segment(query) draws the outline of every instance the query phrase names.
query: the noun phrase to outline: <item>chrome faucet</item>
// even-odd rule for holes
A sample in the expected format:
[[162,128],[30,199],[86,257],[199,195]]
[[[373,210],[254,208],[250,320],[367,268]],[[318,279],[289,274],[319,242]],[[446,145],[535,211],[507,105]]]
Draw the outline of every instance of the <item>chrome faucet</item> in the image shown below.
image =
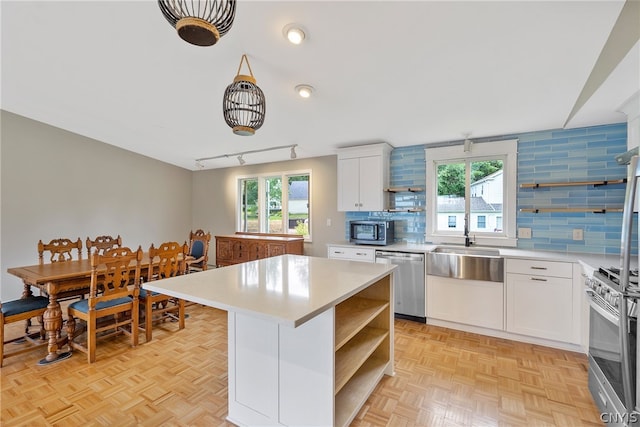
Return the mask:
[[467,214],[465,214],[464,219],[464,229],[465,243],[465,247],[467,247],[471,246],[472,243],[469,237],[469,229],[468,225],[469,219],[469,215]]

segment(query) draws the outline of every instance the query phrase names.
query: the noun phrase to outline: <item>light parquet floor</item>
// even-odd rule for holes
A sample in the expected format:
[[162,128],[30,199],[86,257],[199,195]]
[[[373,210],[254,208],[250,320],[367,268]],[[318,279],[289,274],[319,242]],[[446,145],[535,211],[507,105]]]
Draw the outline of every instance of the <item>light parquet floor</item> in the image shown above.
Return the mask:
[[[84,354],[77,352],[70,359],[47,366],[35,365],[44,356],[41,350],[6,359],[1,369],[0,426],[232,426],[224,420],[227,413],[227,329],[226,312],[193,304],[188,309],[187,328],[176,333],[174,325],[168,323],[165,330],[154,328],[154,340],[130,349],[126,336],[99,342],[96,363],[89,365]],[[473,334],[402,320],[395,320],[395,376],[383,379],[351,425],[355,427],[382,426],[427,426],[431,427],[490,426],[603,426],[587,388],[587,358],[581,354]]]

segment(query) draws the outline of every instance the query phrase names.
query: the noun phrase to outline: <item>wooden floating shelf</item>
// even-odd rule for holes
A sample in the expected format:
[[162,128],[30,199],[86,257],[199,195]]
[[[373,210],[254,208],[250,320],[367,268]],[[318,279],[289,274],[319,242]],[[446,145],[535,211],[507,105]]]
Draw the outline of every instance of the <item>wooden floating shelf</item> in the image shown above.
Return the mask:
[[387,209],[384,211],[389,212],[421,212],[424,210],[421,208],[408,208],[404,209],[400,208],[396,208],[392,209]]
[[420,192],[425,190],[421,187],[392,187],[388,188],[385,188],[385,191],[394,193],[397,192]]
[[612,180],[590,181],[562,182],[536,183],[526,183],[520,184],[520,188],[535,188],[550,187],[573,186],[582,186],[587,185],[600,186],[616,184],[622,184],[627,182],[626,178],[622,179]]
[[590,212],[596,214],[603,214],[609,212],[622,212],[624,208],[591,208],[585,207],[583,208],[524,208],[520,209],[520,212],[538,213],[553,212]]

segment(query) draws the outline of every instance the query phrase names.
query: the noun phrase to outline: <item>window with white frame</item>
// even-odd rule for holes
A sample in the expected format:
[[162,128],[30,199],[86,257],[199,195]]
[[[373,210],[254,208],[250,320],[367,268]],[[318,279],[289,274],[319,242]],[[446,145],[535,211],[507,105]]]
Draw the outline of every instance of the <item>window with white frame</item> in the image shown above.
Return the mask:
[[311,171],[291,172],[273,173],[238,178],[237,231],[279,234],[296,234],[303,235],[306,240],[310,240],[311,221],[310,208],[311,201],[310,190]]
[[475,244],[506,246],[516,246],[516,192],[517,140],[474,143],[469,151],[465,151],[462,145],[429,148],[425,148],[427,193],[427,239],[436,243],[463,243],[467,234]]

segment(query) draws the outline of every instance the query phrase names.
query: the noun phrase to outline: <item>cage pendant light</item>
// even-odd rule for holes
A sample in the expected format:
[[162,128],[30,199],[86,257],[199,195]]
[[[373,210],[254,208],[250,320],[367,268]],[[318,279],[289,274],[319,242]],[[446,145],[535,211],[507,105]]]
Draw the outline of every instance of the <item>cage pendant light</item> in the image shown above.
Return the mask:
[[235,18],[236,0],[157,0],[162,13],[169,23],[175,28],[182,39],[197,46],[210,46],[216,44],[230,29]]
[[[263,125],[266,111],[266,103],[264,93],[256,84],[256,80],[253,75],[247,56],[243,54],[237,74],[232,84],[227,87],[224,93],[223,102],[223,114],[226,122],[232,129],[235,134],[245,136],[253,135],[257,129]],[[250,75],[244,75],[240,74],[243,62],[246,62]]]

